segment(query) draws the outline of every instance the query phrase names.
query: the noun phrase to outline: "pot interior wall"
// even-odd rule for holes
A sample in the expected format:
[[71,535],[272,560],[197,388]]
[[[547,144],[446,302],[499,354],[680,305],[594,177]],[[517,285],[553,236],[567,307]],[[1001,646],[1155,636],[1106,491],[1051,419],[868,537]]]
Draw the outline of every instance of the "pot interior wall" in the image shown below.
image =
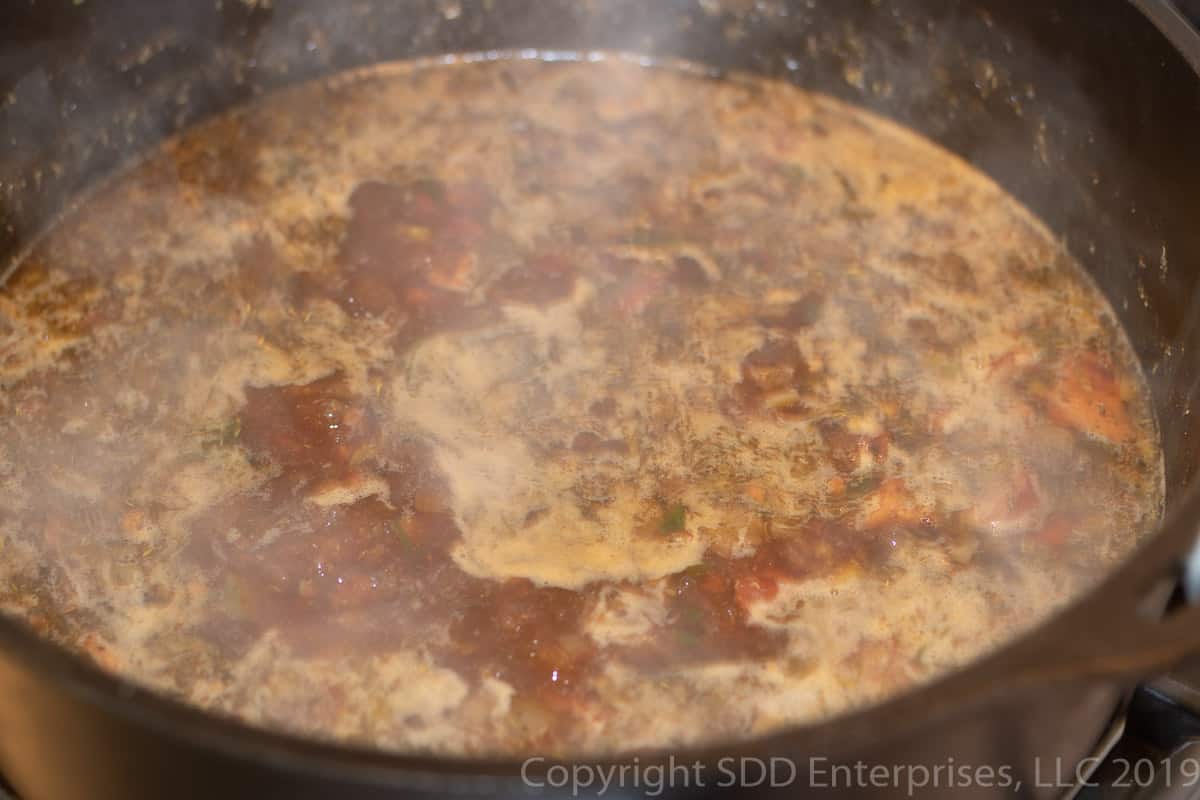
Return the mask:
[[88,3],[23,4],[12,12],[0,38],[0,126],[7,140],[0,155],[0,260],[9,261],[77,192],[182,126],[283,85],[374,62],[434,53],[516,48],[628,50],[769,74],[870,107],[915,128],[983,168],[1043,218],[1096,277],[1124,321],[1150,378],[1166,446],[1169,504],[1191,480],[1200,437],[1200,415],[1191,414],[1200,361],[1190,355],[1200,336],[1193,311],[1200,246],[1200,194],[1191,189],[1200,183],[1200,84],[1185,62],[1135,7],[1121,0],[899,0],[890,3],[781,0],[608,0],[410,0],[406,2],[297,0],[196,3],[185,0],[94,0]]

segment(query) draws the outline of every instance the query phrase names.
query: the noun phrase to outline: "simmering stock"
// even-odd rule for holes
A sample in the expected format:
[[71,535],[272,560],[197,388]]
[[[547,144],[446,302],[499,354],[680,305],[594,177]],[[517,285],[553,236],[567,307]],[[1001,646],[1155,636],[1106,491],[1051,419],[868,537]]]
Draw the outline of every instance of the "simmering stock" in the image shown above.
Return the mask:
[[0,297],[0,607],[114,672],[203,706],[275,728],[405,750],[460,754],[593,753],[747,736],[861,706],[960,666],[1050,614],[1124,558],[1160,516],[1163,476],[1155,426],[1131,351],[1101,296],[1043,226],[988,179],[951,154],[873,114],[779,83],[703,75],[597,56],[575,64],[509,59],[398,65],[296,88],[190,130],[95,192],[37,243]]

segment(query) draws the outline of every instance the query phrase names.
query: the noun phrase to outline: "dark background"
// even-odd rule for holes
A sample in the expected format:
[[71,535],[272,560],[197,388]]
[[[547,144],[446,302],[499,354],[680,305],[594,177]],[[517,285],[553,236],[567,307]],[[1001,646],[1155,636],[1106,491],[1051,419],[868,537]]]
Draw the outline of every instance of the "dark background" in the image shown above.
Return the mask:
[[1200,0],[1179,0],[1179,6],[1191,19],[1194,23],[1200,26]]

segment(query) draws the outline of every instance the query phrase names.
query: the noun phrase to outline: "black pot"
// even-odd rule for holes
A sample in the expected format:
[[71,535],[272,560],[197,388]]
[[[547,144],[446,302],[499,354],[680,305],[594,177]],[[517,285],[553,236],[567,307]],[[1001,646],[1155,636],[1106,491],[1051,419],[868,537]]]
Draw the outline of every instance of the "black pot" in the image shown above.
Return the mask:
[[[745,763],[749,771],[734,791],[748,795],[772,791],[756,760],[776,761],[777,791],[792,796],[838,779],[845,793],[1052,796],[1055,777],[1069,778],[1130,686],[1200,649],[1200,613],[1187,609],[1163,618],[1165,595],[1180,577],[1200,524],[1200,495],[1193,486],[1200,445],[1200,327],[1194,311],[1200,280],[1200,37],[1166,0],[452,0],[10,0],[0,23],[0,256],[13,257],[76,193],[156,141],[190,123],[282,85],[373,62],[442,52],[521,48],[628,50],[766,74],[847,99],[899,120],[972,161],[1040,215],[1093,272],[1129,331],[1149,377],[1165,443],[1169,514],[1161,532],[1097,590],[1007,648],[957,673],[877,707],[821,724],[692,752],[642,754],[619,795],[656,792],[659,763],[673,755],[677,766],[700,761],[702,786],[678,769],[665,794],[711,794]],[[563,777],[547,763],[487,762],[400,756],[323,744],[249,728],[170,701],[108,676],[9,619],[0,619],[0,772],[27,798],[391,797],[570,793],[544,784]],[[859,762],[902,768],[875,790],[831,765]],[[908,777],[940,767],[938,788],[906,785]],[[862,68],[864,90],[845,81],[846,67]]]

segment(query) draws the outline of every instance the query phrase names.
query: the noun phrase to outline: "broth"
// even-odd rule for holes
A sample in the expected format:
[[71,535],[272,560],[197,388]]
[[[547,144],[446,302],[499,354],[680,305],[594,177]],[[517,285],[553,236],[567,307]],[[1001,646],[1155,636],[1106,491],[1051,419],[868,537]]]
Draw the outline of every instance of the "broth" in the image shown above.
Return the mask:
[[91,194],[40,240],[0,295],[0,607],[114,672],[212,710],[288,731],[406,751],[453,754],[598,753],[747,737],[866,705],[963,665],[1045,618],[1125,558],[1160,518],[1163,476],[1155,424],[1132,352],[1099,291],[1040,223],[982,174],[932,143],[863,110],[780,83],[644,65],[596,54],[576,63],[470,58],[387,66],[288,90],[189,130]]

